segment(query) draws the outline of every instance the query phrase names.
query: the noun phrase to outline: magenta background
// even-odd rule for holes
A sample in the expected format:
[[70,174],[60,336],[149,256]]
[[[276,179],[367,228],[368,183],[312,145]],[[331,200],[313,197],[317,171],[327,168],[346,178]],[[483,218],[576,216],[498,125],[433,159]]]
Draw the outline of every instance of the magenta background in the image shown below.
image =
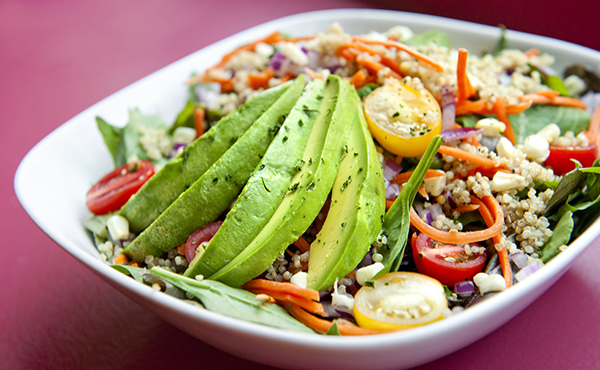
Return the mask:
[[[185,334],[135,304],[102,281],[51,241],[29,218],[19,204],[13,189],[13,177],[19,162],[31,147],[64,122],[92,104],[148,74],[196,50],[249,27],[283,16],[305,11],[345,7],[378,7],[440,15],[494,25],[504,22],[509,28],[558,38],[600,50],[600,36],[596,1],[544,2],[506,0],[502,2],[424,0],[419,2],[338,0],[261,1],[141,1],[28,1],[0,0],[0,133],[1,169],[0,250],[3,257],[0,267],[0,369],[72,369],[152,368],[177,369],[192,367],[199,369],[230,368],[258,369],[267,367],[231,356]],[[585,369],[600,368],[599,336],[600,332],[600,277],[596,271],[600,261],[600,243],[598,239],[576,263],[548,292],[506,325],[465,349],[423,366],[418,369],[497,369],[518,368],[541,369]]]

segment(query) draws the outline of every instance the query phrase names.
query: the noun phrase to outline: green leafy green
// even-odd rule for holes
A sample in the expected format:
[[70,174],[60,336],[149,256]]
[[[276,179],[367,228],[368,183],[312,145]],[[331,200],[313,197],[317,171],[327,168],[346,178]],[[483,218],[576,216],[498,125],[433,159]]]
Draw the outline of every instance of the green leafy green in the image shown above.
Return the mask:
[[501,30],[501,35],[499,40],[496,46],[493,51],[493,55],[497,56],[501,54],[501,52],[507,48],[508,47],[507,43],[506,34],[506,29],[505,25],[501,24],[497,25]]
[[120,272],[126,275],[129,275],[139,282],[144,283],[144,280],[142,276],[143,272],[144,273],[148,271],[144,268],[141,268],[132,266],[124,265],[111,265],[111,267]]
[[169,130],[169,133],[172,134],[176,128],[181,127],[189,127],[194,128],[194,115],[195,111],[199,104],[194,102],[188,101],[184,109],[180,112],[175,121]]
[[543,105],[535,105],[519,114],[509,116],[516,140],[518,144],[522,144],[527,136],[535,134],[547,125],[551,123],[557,124],[560,128],[562,133],[569,131],[573,131],[576,135],[580,132],[588,127],[591,117],[590,113],[585,110],[570,107]]
[[565,204],[570,196],[577,193],[584,183],[585,183],[587,175],[579,169],[575,169],[565,175],[556,188],[553,195],[546,206],[545,215],[549,216],[555,213],[555,211]]
[[563,96],[569,96],[569,93],[565,86],[563,81],[561,77],[555,74],[548,74],[543,70],[532,64],[528,64],[532,71],[536,71],[540,73],[542,83],[547,86],[551,89],[559,92]]
[[416,34],[409,39],[404,42],[406,44],[412,46],[426,46],[433,43],[439,46],[448,47],[448,49],[451,45],[451,41],[449,36],[445,32],[438,30],[433,29],[420,34]]
[[200,281],[182,276],[160,268],[154,267],[149,271],[154,275],[166,281],[199,299],[206,309],[239,319],[269,326],[301,332],[314,333],[314,332],[291,316],[283,307],[257,299],[255,295],[247,291],[230,287],[220,282],[209,280]]
[[334,322],[327,331],[326,334],[329,335],[337,336],[341,336],[341,334],[338,327],[337,322]]
[[573,214],[570,210],[561,217],[553,231],[553,234],[545,244],[541,252],[541,258],[544,263],[546,263],[560,252],[559,247],[568,244],[574,227]]
[[464,127],[475,127],[476,123],[481,119],[485,118],[485,116],[479,115],[462,115],[456,117],[456,122],[460,124]]
[[166,130],[166,125],[156,116],[144,116],[136,109],[129,111],[129,120],[126,126],[122,128],[116,127],[109,124],[99,117],[96,117],[98,127],[111,154],[116,167],[120,166],[126,163],[135,156],[140,159],[149,159],[145,151],[139,142],[142,135],[140,131],[145,128],[158,129],[162,129]]
[[378,85],[374,83],[370,83],[368,84],[367,84],[357,90],[357,93],[361,99],[365,98],[367,96],[374,90],[378,87]]
[[385,267],[376,276],[380,276],[391,271],[397,271],[399,267],[403,257],[410,230],[410,210],[415,197],[427,171],[430,167],[443,140],[441,136],[435,136],[430,143],[410,178],[384,217],[383,222],[383,231],[387,237],[387,244],[378,250],[383,256],[382,262]]

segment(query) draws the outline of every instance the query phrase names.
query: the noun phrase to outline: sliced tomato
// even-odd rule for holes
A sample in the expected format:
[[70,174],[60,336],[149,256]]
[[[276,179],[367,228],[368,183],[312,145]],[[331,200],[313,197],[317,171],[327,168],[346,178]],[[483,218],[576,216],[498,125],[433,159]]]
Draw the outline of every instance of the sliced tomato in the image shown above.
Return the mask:
[[575,159],[581,163],[583,167],[591,167],[598,156],[598,148],[595,144],[591,144],[584,147],[580,146],[574,147],[566,147],[550,146],[550,153],[544,164],[552,168],[557,175],[562,175],[575,169],[575,164],[570,159]]
[[[482,271],[485,265],[487,257],[486,252],[479,254],[474,253],[467,255],[463,246],[442,243],[436,241],[425,234],[421,233],[412,244],[413,257],[418,271],[422,273],[438,280],[443,284],[449,286],[453,286],[458,282],[473,278],[478,273]],[[480,247],[479,243],[470,243],[471,246],[476,246]]]
[[204,226],[200,228],[190,235],[186,243],[185,253],[186,255],[186,259],[190,262],[194,259],[198,251],[198,247],[202,244],[201,243],[210,241],[219,229],[222,224],[222,221],[215,221]]
[[121,166],[117,168],[105,176],[89,190],[86,196],[86,205],[91,212],[97,215],[109,213],[119,210],[129,199],[132,195],[136,193],[139,189],[154,173],[153,165],[150,161],[144,160],[140,160],[135,162]]

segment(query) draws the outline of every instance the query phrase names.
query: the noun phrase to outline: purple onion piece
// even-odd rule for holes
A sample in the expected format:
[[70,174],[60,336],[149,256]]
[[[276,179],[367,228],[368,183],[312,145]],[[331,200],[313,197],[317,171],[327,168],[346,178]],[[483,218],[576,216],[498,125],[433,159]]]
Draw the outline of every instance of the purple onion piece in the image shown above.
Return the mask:
[[218,83],[213,83],[205,84],[199,83],[195,88],[195,92],[198,98],[199,103],[204,105],[208,108],[212,107],[218,99],[220,95],[221,91],[221,85]]
[[600,93],[595,93],[591,91],[582,96],[580,100],[585,104],[586,104],[588,112],[593,115],[594,110],[598,107],[600,107]]
[[448,202],[452,209],[457,207],[457,204],[455,200],[452,195],[450,190],[446,190],[445,195]]
[[447,84],[442,87],[442,131],[446,131],[452,128],[455,122],[455,115],[456,111],[455,100],[455,96],[452,90]]
[[519,252],[520,253],[516,253],[509,255],[509,256],[518,268],[521,269],[527,266],[528,261],[528,257],[525,253]]
[[402,167],[398,165],[395,161],[390,158],[388,158],[383,165],[383,174],[385,179],[389,181],[391,181],[402,169]]
[[530,276],[541,268],[540,264],[536,261],[524,267],[515,274],[515,279],[520,282],[521,282]]
[[320,54],[312,50],[308,50],[306,53],[308,58],[308,65],[311,69],[315,70],[320,67]]
[[275,52],[271,58],[268,65],[275,71],[279,71],[282,65],[282,64],[286,59],[286,58],[283,54],[278,51],[275,51]]
[[450,130],[442,131],[441,135],[445,142],[462,139],[466,138],[471,137],[480,133],[484,130],[482,129],[478,129],[470,127],[463,127],[465,128],[454,129]]
[[436,203],[429,208],[430,213],[432,217],[432,221],[434,221],[440,215],[444,214],[443,210],[440,204]]
[[469,297],[473,294],[475,287],[473,282],[471,281],[463,281],[456,283],[454,289],[456,294],[462,297]]
[[497,77],[499,85],[500,85],[504,86],[509,85],[512,83],[512,79],[508,74],[504,73],[497,76]]
[[373,265],[372,257],[372,253],[370,250],[363,258],[356,268],[355,271],[359,268],[371,265],[372,263]]
[[320,291],[319,294],[320,299],[319,301],[323,303],[324,302],[331,301],[331,292],[327,290],[323,290],[325,291]]
[[336,313],[342,318],[353,320],[354,319],[354,315],[350,312],[338,309],[337,307],[333,306],[335,310]]
[[182,143],[175,143],[172,150],[175,151],[179,150],[180,148],[188,146],[188,144]]
[[391,199],[396,198],[399,194],[400,192],[399,185],[397,184],[390,183],[389,186],[386,187],[386,199]]

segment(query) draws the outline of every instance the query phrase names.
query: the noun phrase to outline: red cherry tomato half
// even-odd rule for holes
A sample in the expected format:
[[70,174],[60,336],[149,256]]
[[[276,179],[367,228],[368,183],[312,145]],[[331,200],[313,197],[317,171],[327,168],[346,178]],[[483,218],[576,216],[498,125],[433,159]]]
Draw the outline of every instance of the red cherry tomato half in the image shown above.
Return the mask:
[[140,160],[133,163],[123,165],[117,168],[105,176],[89,190],[86,196],[86,204],[89,210],[96,215],[105,214],[119,210],[129,199],[154,173],[153,165],[150,161],[144,160]]
[[198,247],[201,243],[210,241],[219,229],[222,224],[222,221],[217,221],[208,224],[192,233],[186,242],[185,255],[186,253],[186,258],[190,264],[196,255]]
[[545,165],[551,167],[556,175],[562,175],[575,169],[575,164],[569,159],[574,159],[580,162],[583,167],[591,167],[598,156],[598,148],[595,144],[591,144],[584,147],[579,146],[575,147],[563,147],[551,146],[549,157],[545,160]]
[[[478,273],[482,271],[485,265],[487,257],[486,253],[466,255],[465,251],[463,246],[441,243],[436,241],[425,234],[421,233],[412,244],[413,257],[417,268],[419,272],[436,279],[446,286],[453,286],[458,282],[473,278]],[[471,246],[481,246],[477,243],[470,243]]]

